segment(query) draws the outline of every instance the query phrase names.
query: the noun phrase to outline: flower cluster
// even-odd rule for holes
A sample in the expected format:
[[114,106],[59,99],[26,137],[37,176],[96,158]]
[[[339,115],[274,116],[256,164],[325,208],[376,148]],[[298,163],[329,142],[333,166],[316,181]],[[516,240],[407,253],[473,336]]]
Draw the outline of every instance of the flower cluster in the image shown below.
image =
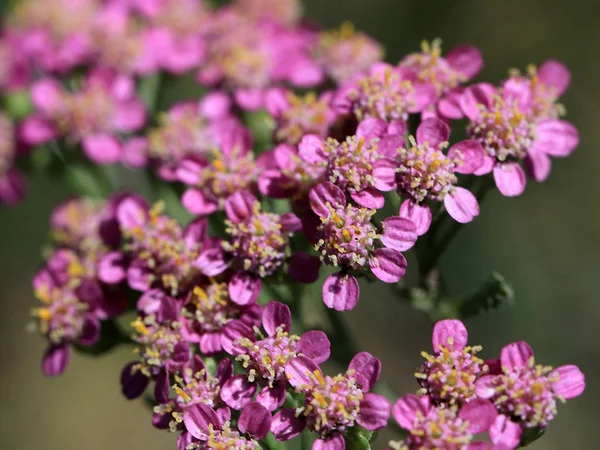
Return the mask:
[[[558,402],[581,395],[586,383],[577,366],[536,366],[531,348],[521,341],[504,347],[499,359],[480,360],[481,347],[467,345],[467,330],[460,320],[443,320],[434,326],[433,349],[415,375],[421,389],[394,402],[373,391],[383,369],[379,358],[355,348],[336,312],[356,308],[364,282],[385,282],[433,318],[466,314],[447,297],[436,263],[459,225],[474,221],[492,180],[504,196],[520,195],[525,189],[525,171],[538,182],[548,178],[551,156],[568,156],[578,145],[578,129],[561,118],[566,111],[557,101],[570,84],[569,70],[553,59],[523,73],[513,69],[502,83],[472,82],[484,65],[478,49],[461,45],[444,54],[438,39],[394,62],[384,62],[381,44],[346,22],[335,30],[324,30],[304,19],[299,0],[22,0],[10,11],[0,37],[0,98],[8,109],[0,113],[0,204],[14,205],[24,197],[26,172],[47,168],[69,180],[82,195],[59,205],[52,214],[50,244],[33,284],[39,304],[31,311],[36,327],[49,344],[41,362],[45,375],[59,375],[67,368],[72,348],[96,354],[128,341],[134,345],[133,357],[121,372],[121,391],[127,399],[139,398],[152,386],[153,426],[177,433],[177,449],[255,449],[269,440],[287,441],[302,433],[314,435],[313,450],[343,450],[359,440],[373,440],[392,415],[407,437],[391,444],[394,449],[511,449],[524,444],[527,431],[544,431],[556,415]],[[148,200],[134,193],[114,193],[117,163],[138,173],[129,185],[152,187]],[[331,360],[348,370],[328,376],[320,365]],[[308,298],[314,283],[325,304]],[[330,326],[319,320],[325,310]]]

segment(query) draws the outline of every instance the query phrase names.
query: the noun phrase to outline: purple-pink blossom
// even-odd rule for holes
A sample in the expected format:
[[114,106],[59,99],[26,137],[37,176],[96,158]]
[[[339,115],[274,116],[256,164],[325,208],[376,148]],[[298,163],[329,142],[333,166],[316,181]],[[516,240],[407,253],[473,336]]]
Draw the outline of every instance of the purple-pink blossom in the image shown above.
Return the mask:
[[15,160],[19,153],[17,138],[17,134],[14,123],[4,114],[0,113],[0,204],[15,205],[19,203],[25,195],[25,179],[15,165]]

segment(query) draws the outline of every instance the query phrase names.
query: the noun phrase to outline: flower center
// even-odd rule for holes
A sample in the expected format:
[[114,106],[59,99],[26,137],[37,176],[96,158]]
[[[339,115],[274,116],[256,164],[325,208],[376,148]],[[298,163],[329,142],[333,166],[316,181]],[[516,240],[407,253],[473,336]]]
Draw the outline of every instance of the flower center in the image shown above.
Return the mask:
[[356,136],[351,136],[341,143],[333,139],[328,139],[324,147],[324,151],[328,158],[327,166],[329,180],[343,190],[355,191],[356,192],[367,188],[373,186],[374,180],[372,175],[373,165],[379,157],[378,151],[378,138],[371,139],[368,143],[364,138],[359,138]]
[[37,298],[43,303],[43,307],[35,308],[31,311],[31,315],[37,319],[37,326],[41,334],[46,335],[53,344],[59,344],[66,341],[75,341],[80,337],[84,327],[85,319],[88,309],[88,305],[79,301],[70,288],[51,288],[48,286],[44,286],[37,289],[35,293]]
[[175,347],[182,339],[180,332],[181,326],[179,322],[172,322],[168,324],[158,324],[154,316],[151,315],[144,318],[139,317],[130,324],[135,332],[133,339],[140,345],[139,350],[142,361],[138,369],[148,377],[155,375],[155,369],[164,368],[175,352]]

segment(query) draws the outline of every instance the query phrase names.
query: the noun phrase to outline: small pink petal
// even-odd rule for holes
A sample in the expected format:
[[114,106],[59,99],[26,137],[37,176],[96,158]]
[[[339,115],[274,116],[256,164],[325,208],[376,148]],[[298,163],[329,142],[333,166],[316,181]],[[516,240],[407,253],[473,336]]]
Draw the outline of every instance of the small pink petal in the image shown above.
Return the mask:
[[360,410],[357,421],[362,427],[370,431],[374,431],[385,427],[386,426],[390,416],[390,402],[384,397],[380,395],[372,393],[366,393],[360,403]]
[[176,170],[176,175],[178,180],[188,185],[194,186],[200,184],[200,178],[202,170],[207,166],[206,161],[202,160],[198,158],[187,157],[182,159],[177,165]]
[[302,139],[298,145],[298,153],[300,157],[306,162],[316,165],[326,160],[326,156],[323,151],[324,142],[321,138],[315,135],[305,135]]
[[222,248],[217,247],[213,248],[210,248],[206,250],[202,250],[193,264],[193,266],[206,276],[211,277],[219,275],[227,269],[228,265]]
[[321,370],[315,362],[307,356],[300,355],[288,362],[285,368],[286,375],[292,387],[297,388],[312,386],[313,382],[314,373],[317,372],[322,374]]
[[270,430],[271,424],[271,414],[264,406],[257,402],[251,402],[244,407],[238,420],[238,428],[242,433],[251,435],[254,438],[258,440],[264,439]]
[[521,77],[511,77],[502,85],[502,94],[505,101],[510,105],[516,107],[521,111],[524,112],[528,111],[532,104],[533,96],[529,81]]
[[462,95],[463,91],[462,89],[456,89],[447,95],[438,102],[438,111],[442,118],[447,119],[458,120],[463,118],[464,116],[463,112],[460,106],[460,99]]
[[290,408],[280,410],[273,418],[271,425],[271,431],[277,441],[286,441],[294,438],[300,434],[305,427],[304,421],[300,418],[296,416],[296,410]]
[[418,237],[416,225],[410,220],[402,217],[393,216],[384,220],[381,225],[382,231],[380,241],[387,247],[399,251],[405,251],[411,249],[415,244]]
[[496,382],[496,375],[484,375],[477,379],[475,383],[475,391],[478,397],[484,399],[489,399],[496,395],[496,388],[495,390]]
[[286,398],[286,383],[279,383],[272,387],[264,386],[257,396],[255,400],[265,407],[268,411],[272,412],[276,410],[281,407],[284,403]]
[[571,78],[569,69],[560,61],[550,59],[544,62],[537,70],[537,75],[539,82],[553,89],[552,93],[557,97],[563,95],[566,91],[570,84]]
[[480,143],[474,140],[464,140],[457,143],[450,148],[448,152],[448,157],[456,162],[456,166],[454,171],[463,174],[474,174],[484,163],[485,152]]
[[497,416],[496,408],[489,400],[483,399],[473,399],[462,406],[459,413],[459,417],[464,420],[469,422],[469,432],[473,434],[481,433],[488,430],[494,422]]
[[240,346],[238,341],[243,338],[253,341],[255,340],[254,330],[240,320],[233,320],[226,325],[222,330],[221,336],[221,344],[224,350],[229,354],[233,356],[236,356],[247,351],[244,347]]
[[392,413],[394,418],[400,427],[410,431],[415,425],[415,421],[418,415],[427,416],[427,409],[418,397],[413,394],[407,394],[396,401],[392,408]]
[[493,103],[493,97],[498,94],[495,87],[488,83],[479,83],[465,89],[460,99],[460,105],[463,112],[469,119],[474,120],[478,118],[480,113],[480,109],[483,105],[484,109],[489,109]]
[[396,283],[403,277],[406,271],[407,262],[403,255],[399,251],[389,248],[380,248],[375,251],[373,256],[369,260],[369,266],[374,275],[382,281],[388,283]]
[[353,376],[363,391],[370,391],[379,379],[381,372],[381,361],[377,358],[367,352],[360,352],[354,356],[349,364],[348,369],[354,372]]
[[374,188],[368,188],[358,192],[352,192],[350,195],[351,197],[358,205],[368,209],[378,209],[382,208],[385,204],[385,200],[383,194]]
[[354,276],[337,273],[329,276],[324,283],[322,290],[323,301],[327,307],[340,311],[344,311],[354,309],[359,300],[360,290],[358,282]]
[[418,204],[407,198],[401,205],[399,212],[399,216],[409,220],[415,224],[417,236],[420,236],[424,234],[428,231],[432,221],[432,216],[431,209],[427,206]]
[[296,281],[300,283],[310,284],[315,282],[318,279],[321,262],[319,256],[311,255],[305,252],[295,252],[290,259],[289,268],[289,275]]
[[448,140],[450,133],[449,127],[443,121],[433,118],[424,120],[418,127],[416,134],[417,143],[421,145],[427,142],[431,148],[437,148],[442,143]]
[[49,377],[52,377],[60,375],[66,370],[70,362],[71,352],[69,346],[65,344],[60,345],[50,346],[46,351],[42,359],[42,370],[44,374]]
[[531,360],[533,359],[534,355],[532,348],[524,340],[506,345],[502,350],[500,359],[503,370],[509,370],[528,367]]
[[114,130],[116,131],[128,133],[137,131],[144,126],[147,118],[146,110],[144,104],[137,100],[130,100],[132,101],[123,102],[116,104],[116,111],[114,112],[113,121]]
[[345,450],[346,446],[344,438],[340,433],[335,433],[324,439],[318,439],[313,443],[312,450]]
[[468,341],[468,332],[464,324],[460,320],[450,319],[446,319],[437,322],[434,326],[432,337],[432,342],[435,353],[442,351],[441,350],[440,346],[458,351],[462,351],[465,347]]
[[255,197],[247,191],[237,191],[226,199],[225,204],[225,210],[229,219],[234,222],[240,222],[252,216],[254,206],[257,201]]
[[377,160],[373,165],[373,171],[372,173],[374,181],[374,186],[378,191],[387,192],[393,190],[396,186],[396,180],[395,182],[397,164],[391,159],[383,157]]
[[477,199],[470,191],[462,187],[455,187],[453,192],[449,193],[444,199],[444,205],[449,215],[455,220],[460,223],[469,223],[480,213],[479,206]]
[[512,449],[516,448],[519,444],[522,433],[522,429],[517,423],[513,422],[506,415],[498,415],[489,431],[489,437],[493,444],[506,446]]
[[480,72],[483,67],[484,62],[480,51],[476,47],[465,45],[461,46],[458,46],[451,50],[445,57],[449,65],[455,70],[463,75],[468,79],[475,77]]
[[327,181],[312,188],[309,194],[309,199],[312,210],[321,217],[328,217],[330,212],[328,205],[335,207],[339,206],[344,207],[346,206],[346,199],[342,190],[331,182]]
[[218,417],[214,410],[204,403],[196,403],[190,407],[184,412],[183,419],[184,424],[188,432],[193,436],[199,439],[204,439],[210,432],[209,426],[212,425],[218,429],[220,425]]
[[251,111],[254,111],[258,109],[263,105],[264,101],[264,92],[260,89],[239,89],[234,93],[234,97],[237,104],[243,109]]
[[269,336],[276,336],[278,327],[282,327],[284,331],[289,332],[291,325],[292,318],[290,308],[285,304],[275,301],[271,301],[264,307],[262,314],[262,323],[263,327]]
[[316,364],[320,364],[328,360],[330,353],[331,344],[326,334],[322,331],[316,330],[312,330],[304,333],[296,345],[296,352],[305,356],[313,360]]
[[557,377],[559,379],[553,383],[553,390],[555,394],[559,395],[565,399],[569,399],[577,397],[582,394],[586,386],[584,375],[576,365],[565,365],[557,368],[549,374],[549,378]]
[[86,136],[82,142],[83,151],[90,160],[98,164],[113,164],[119,162],[121,156],[122,148],[120,143],[114,136],[102,134]]
[[570,123],[562,120],[554,119],[549,119],[538,122],[536,127],[537,137],[533,144],[534,149],[556,157],[565,157],[571,154],[579,144],[579,133],[576,127]]
[[525,174],[522,168],[516,163],[503,163],[494,165],[493,174],[495,182],[502,195],[509,197],[519,196],[524,192],[526,184]]
[[480,176],[485,175],[491,173],[495,165],[496,161],[496,159],[490,155],[484,154],[483,162],[479,169],[477,169],[474,173],[474,175]]
[[374,138],[378,138],[384,135],[387,129],[388,124],[385,121],[369,117],[360,122],[357,128],[356,135],[359,138],[363,138],[368,142]]
[[207,200],[202,191],[196,188],[190,188],[184,192],[181,201],[186,210],[192,214],[206,216],[216,211],[219,206],[215,203]]
[[242,306],[247,305],[254,304],[258,297],[262,288],[262,283],[260,279],[252,276],[243,272],[237,272],[231,279],[228,286],[228,291],[232,301],[237,304]]
[[228,406],[236,410],[239,410],[243,408],[252,401],[257,388],[257,384],[248,381],[247,375],[241,374],[231,378],[225,382],[221,389],[220,396],[223,401]]
[[528,149],[525,161],[526,168],[528,173],[535,181],[542,182],[548,178],[551,170],[551,159],[546,153],[533,149]]

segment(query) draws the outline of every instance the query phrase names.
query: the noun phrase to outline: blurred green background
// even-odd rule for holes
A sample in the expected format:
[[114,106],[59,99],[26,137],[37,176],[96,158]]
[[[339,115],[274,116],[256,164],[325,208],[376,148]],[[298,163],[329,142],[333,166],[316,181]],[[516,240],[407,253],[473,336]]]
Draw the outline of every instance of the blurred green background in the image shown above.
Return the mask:
[[[484,202],[480,218],[462,230],[442,262],[453,290],[468,290],[494,269],[501,271],[516,290],[516,305],[468,321],[471,343],[482,343],[485,357],[496,355],[505,343],[522,339],[532,344],[539,362],[556,366],[567,363],[578,364],[587,376],[588,388],[583,396],[560,408],[558,417],[545,436],[530,449],[597,449],[597,408],[600,392],[596,381],[600,375],[600,317],[598,261],[600,253],[600,210],[597,205],[600,168],[600,87],[600,5],[589,0],[514,0],[494,1],[466,0],[444,1],[362,0],[327,1],[306,0],[306,14],[331,28],[348,19],[384,43],[389,61],[396,62],[405,53],[418,49],[421,39],[443,38],[445,50],[462,43],[472,43],[482,50],[487,65],[479,78],[498,82],[510,67],[521,67],[552,57],[564,60],[573,72],[572,86],[563,100],[568,110],[568,119],[578,126],[582,137],[579,149],[567,160],[554,160],[552,177],[543,184],[530,183],[523,197],[507,200],[494,191]],[[45,342],[25,329],[33,302],[29,282],[39,263],[47,229],[47,219],[52,207],[69,194],[68,188],[43,177],[31,179],[29,197],[18,209],[0,209],[0,365],[0,446],[4,449],[86,450],[137,449],[153,450],[174,448],[174,435],[152,429],[149,413],[141,402],[128,402],[119,394],[118,377],[121,366],[131,358],[127,348],[97,359],[76,355],[67,374],[57,379],[45,379],[38,368]],[[419,350],[430,350],[430,324],[423,316],[383,293],[364,291],[358,308],[345,316],[359,338],[361,349],[377,354],[384,362],[384,378],[399,392],[415,391],[414,368],[421,362]],[[382,436],[375,448],[383,448],[388,436]]]

